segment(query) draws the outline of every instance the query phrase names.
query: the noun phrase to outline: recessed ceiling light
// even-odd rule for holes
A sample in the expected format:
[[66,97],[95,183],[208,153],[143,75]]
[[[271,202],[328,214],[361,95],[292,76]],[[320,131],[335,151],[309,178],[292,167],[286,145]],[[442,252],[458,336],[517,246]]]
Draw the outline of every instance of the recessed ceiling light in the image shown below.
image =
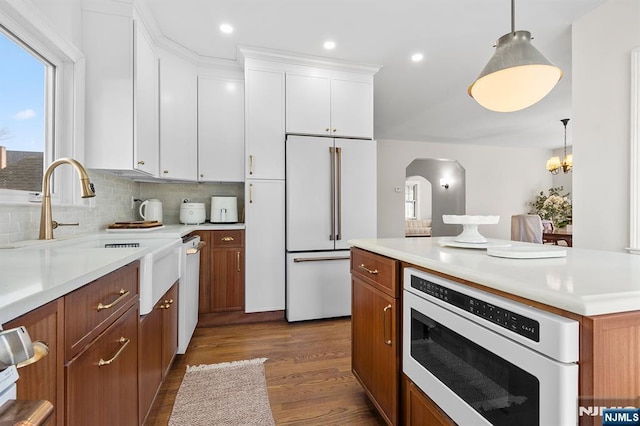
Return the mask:
[[335,48],[336,47],[336,43],[332,41],[326,41],[323,46],[324,46],[325,49],[330,50]]
[[221,32],[228,34],[233,32],[233,28],[231,25],[227,24],[221,24],[219,28]]
[[411,60],[414,62],[418,62],[423,60],[424,56],[422,53],[416,53],[411,56]]

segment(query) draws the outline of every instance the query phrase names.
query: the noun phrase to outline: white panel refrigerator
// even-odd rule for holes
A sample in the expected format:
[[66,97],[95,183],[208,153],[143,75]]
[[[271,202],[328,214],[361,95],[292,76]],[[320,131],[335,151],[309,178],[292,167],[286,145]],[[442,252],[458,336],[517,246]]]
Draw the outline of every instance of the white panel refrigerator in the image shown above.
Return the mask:
[[376,238],[376,142],[369,140],[298,136],[288,135],[286,142],[286,247],[287,251],[286,314],[289,321],[346,316],[351,315],[351,296],[349,250],[348,240],[358,238]]

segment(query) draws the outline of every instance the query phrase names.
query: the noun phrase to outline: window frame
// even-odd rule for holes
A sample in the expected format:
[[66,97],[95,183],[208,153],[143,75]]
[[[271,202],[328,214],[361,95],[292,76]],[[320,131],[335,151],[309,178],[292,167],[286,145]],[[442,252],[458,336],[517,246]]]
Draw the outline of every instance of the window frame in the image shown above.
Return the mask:
[[[412,220],[418,218],[418,194],[419,186],[418,182],[407,181],[405,184],[405,220]],[[407,215],[407,209],[406,207],[410,202],[413,206],[413,210],[414,216],[409,218]],[[411,199],[408,198],[409,191],[408,190],[411,186],[413,189],[413,198]]]
[[[43,20],[37,10],[30,3],[19,0],[3,0],[0,4],[0,24],[9,38],[16,39],[35,55],[39,56],[52,65],[47,68],[47,79],[45,101],[46,107],[44,165],[45,169],[55,158],[72,157],[82,162],[84,158],[83,140],[84,116],[84,57],[80,51],[51,28],[51,23]],[[74,177],[71,168],[62,167],[56,170],[52,188],[52,203],[59,205],[85,205],[88,204],[75,194],[79,193],[79,184]],[[0,189],[0,205],[31,205],[41,200],[33,192],[16,190]]]

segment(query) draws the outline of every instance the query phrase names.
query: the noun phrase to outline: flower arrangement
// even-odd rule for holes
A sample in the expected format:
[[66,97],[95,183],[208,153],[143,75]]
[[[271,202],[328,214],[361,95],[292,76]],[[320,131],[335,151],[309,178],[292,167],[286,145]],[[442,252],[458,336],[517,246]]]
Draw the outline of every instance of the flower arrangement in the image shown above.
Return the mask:
[[538,214],[544,220],[549,220],[553,222],[554,227],[563,227],[572,223],[572,204],[568,193],[564,195],[559,195],[563,188],[561,185],[560,187],[550,188],[546,196],[542,190],[536,197],[533,202],[529,203],[531,207],[529,214]]

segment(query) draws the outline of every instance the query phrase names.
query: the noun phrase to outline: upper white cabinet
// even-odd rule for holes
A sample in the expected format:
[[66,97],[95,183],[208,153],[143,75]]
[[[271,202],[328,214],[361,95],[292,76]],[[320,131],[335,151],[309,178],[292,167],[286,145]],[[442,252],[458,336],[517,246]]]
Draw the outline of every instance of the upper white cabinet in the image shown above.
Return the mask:
[[86,57],[85,154],[86,167],[120,172],[125,175],[131,172],[135,175],[157,176],[159,161],[159,121],[158,58],[150,39],[139,20],[134,17],[133,11],[123,15],[84,10],[82,27],[83,35],[83,51]]
[[251,69],[253,68],[245,68],[246,103],[245,174],[245,179],[285,179],[285,174],[285,81],[284,72],[275,70]]
[[168,52],[160,50],[160,177],[174,180],[197,181],[198,177],[197,110],[197,67],[193,64]]
[[373,76],[365,76],[354,78],[286,73],[286,132],[292,134],[302,134],[336,136],[371,139],[373,135]]
[[199,76],[198,81],[198,175],[200,181],[244,181],[244,81],[224,78]]

